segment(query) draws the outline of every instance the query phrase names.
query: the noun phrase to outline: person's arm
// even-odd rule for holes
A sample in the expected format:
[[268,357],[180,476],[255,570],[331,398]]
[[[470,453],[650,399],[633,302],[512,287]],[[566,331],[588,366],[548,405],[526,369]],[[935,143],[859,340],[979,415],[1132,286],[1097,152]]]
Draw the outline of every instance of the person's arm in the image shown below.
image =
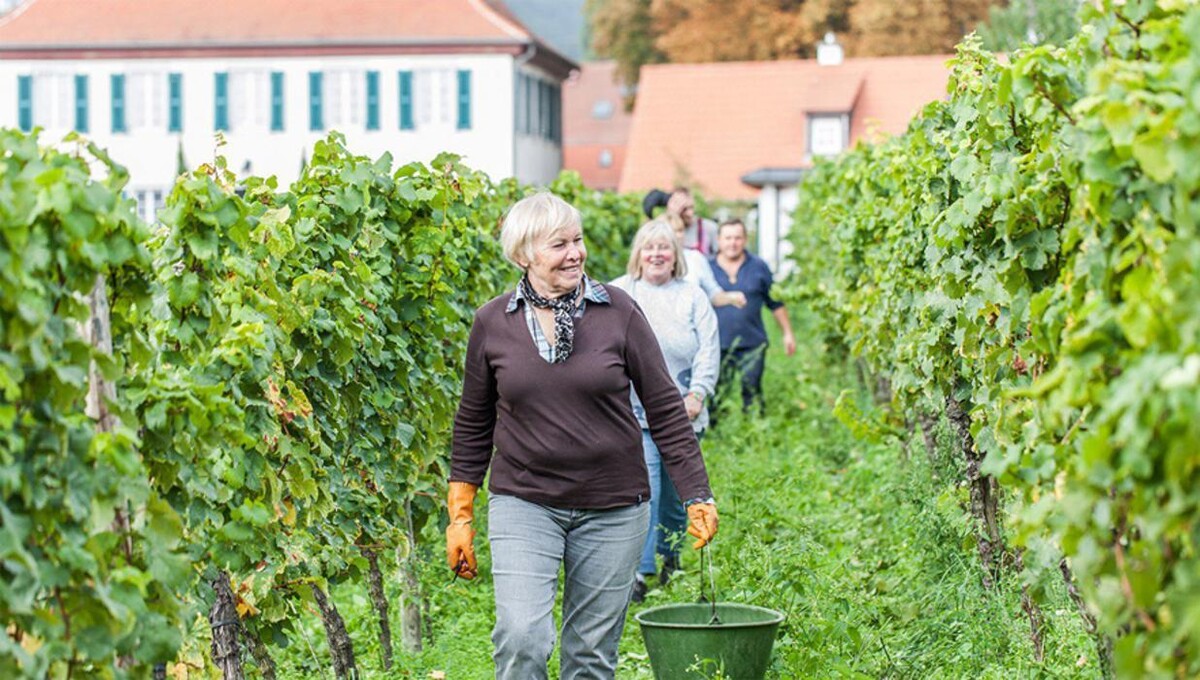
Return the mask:
[[685,250],[689,274],[695,271],[695,281],[707,296],[712,307],[735,306],[740,308],[746,305],[745,294],[738,291],[725,291],[718,283],[707,259],[696,250]]
[[475,534],[473,505],[478,488],[482,483],[491,459],[496,411],[497,392],[494,373],[486,357],[484,324],[477,313],[469,336],[462,393],[453,428],[450,480],[447,501],[449,522],[446,528],[446,547],[448,566],[463,579],[472,580],[477,574],[477,562],[473,545]]
[[699,348],[692,362],[691,380],[688,389],[688,395],[685,399],[689,416],[694,420],[702,410],[705,400],[713,394],[718,377],[720,357],[718,324],[716,315],[711,306],[699,294],[693,297],[693,308],[694,330],[699,340]]
[[764,262],[762,266],[765,271],[763,292],[765,304],[771,311],[782,332],[785,352],[787,356],[792,356],[796,350],[796,343],[787,311],[782,302],[773,298],[770,292],[773,285],[773,276]]
[[487,359],[485,349],[487,332],[481,315],[477,314],[473,323],[467,347],[462,394],[454,423],[452,442],[450,482],[467,482],[477,487],[482,484],[491,459],[498,393],[493,369]]
[[679,396],[678,388],[668,372],[665,362],[649,323],[636,307],[626,328],[626,362],[630,378],[643,401],[652,438],[659,449],[664,467],[685,505],[688,517],[688,533],[697,539],[692,547],[698,550],[711,541],[718,531],[718,514],[698,442]]
[[698,443],[676,384],[670,375],[657,340],[649,323],[640,310],[635,307],[632,311],[626,327],[625,358],[627,373],[643,405],[652,438],[660,450],[665,469],[682,499],[712,498],[708,477]]
[[746,307],[747,302],[745,294],[739,291],[729,291],[719,290],[710,296],[710,302],[712,307],[733,306],[740,308]]
[[782,305],[772,310],[772,314],[776,320],[780,327],[782,332],[785,352],[787,356],[792,356],[796,350],[796,343],[786,308]]

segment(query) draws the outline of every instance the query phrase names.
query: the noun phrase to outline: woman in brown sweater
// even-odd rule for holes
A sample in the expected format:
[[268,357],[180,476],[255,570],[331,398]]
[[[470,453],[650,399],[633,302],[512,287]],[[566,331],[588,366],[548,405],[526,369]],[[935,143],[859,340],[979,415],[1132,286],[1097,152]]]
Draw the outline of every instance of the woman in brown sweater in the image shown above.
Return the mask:
[[584,274],[586,255],[579,211],[547,192],[518,201],[508,212],[501,235],[505,256],[524,272],[516,290],[490,301],[476,312],[468,346],[462,397],[455,421],[449,496],[448,558],[451,568],[468,580],[476,575],[472,522],[474,494],[490,468],[489,529],[497,618],[493,638],[497,678],[545,678],[555,636],[552,613],[560,565],[565,571],[560,666],[562,678],[612,678],[636,566],[648,525],[649,483],[642,452],[641,430],[630,403],[630,386],[637,390],[667,471],[688,508],[690,530],[699,549],[717,532],[717,515],[700,451],[683,403],[647,320],[626,292],[593,281]]

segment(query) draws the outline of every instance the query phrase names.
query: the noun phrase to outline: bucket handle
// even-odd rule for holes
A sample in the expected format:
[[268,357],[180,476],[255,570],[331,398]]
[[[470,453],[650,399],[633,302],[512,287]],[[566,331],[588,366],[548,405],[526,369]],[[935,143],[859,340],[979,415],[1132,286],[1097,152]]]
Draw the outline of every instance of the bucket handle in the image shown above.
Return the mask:
[[[698,601],[700,603],[709,603],[711,607],[711,614],[708,625],[722,625],[717,612],[717,598],[715,588],[715,580],[713,576],[713,558],[708,544],[700,548],[700,595]],[[707,572],[710,599],[705,596],[704,581]],[[706,559],[705,559],[707,553],[707,571],[705,567]]]

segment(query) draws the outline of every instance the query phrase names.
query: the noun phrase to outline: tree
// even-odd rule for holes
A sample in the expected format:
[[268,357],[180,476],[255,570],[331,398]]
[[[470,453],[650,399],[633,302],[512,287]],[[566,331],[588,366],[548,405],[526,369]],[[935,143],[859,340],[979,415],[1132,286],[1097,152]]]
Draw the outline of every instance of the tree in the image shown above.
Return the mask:
[[[849,55],[866,56],[949,53],[961,39],[987,17],[992,0],[911,0],[902,4],[889,0],[638,0],[587,0],[593,51],[598,56],[616,60],[618,77],[626,85],[636,85],[643,64],[766,60],[811,57],[821,36],[830,31],[837,33]],[[1075,0],[1016,0],[1054,4],[1069,3]]]
[[859,0],[849,9],[850,34],[843,40],[848,54],[856,56],[882,56],[949,53],[986,16],[990,4],[989,0],[912,0],[900,3],[889,0]]
[[805,3],[794,0],[770,0],[731,3],[724,0],[652,0],[651,15],[658,34],[654,45],[672,62],[695,62],[763,60],[803,56],[811,52],[819,35],[807,16],[801,10]]
[[587,0],[591,50],[597,57],[613,59],[618,64],[617,77],[624,84],[636,86],[641,65],[665,62],[679,63],[745,60],[765,60],[811,56],[820,37],[827,31],[843,32],[848,29],[847,12],[853,0],[755,0],[733,3],[722,0]]
[[657,34],[652,26],[650,10],[651,0],[587,0],[585,9],[588,15],[593,50],[597,56],[612,59],[617,62],[617,78],[623,83],[631,87],[637,85],[641,65],[662,62],[665,58],[655,45]]
[[177,177],[188,173],[189,167],[186,160],[182,139],[179,139],[177,147],[177,156],[176,161],[177,165],[176,174]]
[[1023,45],[1063,44],[1079,31],[1078,11],[1080,7],[1080,0],[1013,0],[1007,7],[995,6],[990,8],[987,20],[977,28],[985,49],[1003,52],[1011,52]]

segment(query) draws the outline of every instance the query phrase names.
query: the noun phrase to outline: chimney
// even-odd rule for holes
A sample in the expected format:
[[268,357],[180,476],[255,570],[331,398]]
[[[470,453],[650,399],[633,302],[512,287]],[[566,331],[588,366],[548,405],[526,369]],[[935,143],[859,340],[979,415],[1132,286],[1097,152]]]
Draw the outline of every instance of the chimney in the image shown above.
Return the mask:
[[843,48],[837,41],[833,32],[827,32],[822,42],[817,45],[817,61],[820,66],[833,66],[840,65],[843,61]]

